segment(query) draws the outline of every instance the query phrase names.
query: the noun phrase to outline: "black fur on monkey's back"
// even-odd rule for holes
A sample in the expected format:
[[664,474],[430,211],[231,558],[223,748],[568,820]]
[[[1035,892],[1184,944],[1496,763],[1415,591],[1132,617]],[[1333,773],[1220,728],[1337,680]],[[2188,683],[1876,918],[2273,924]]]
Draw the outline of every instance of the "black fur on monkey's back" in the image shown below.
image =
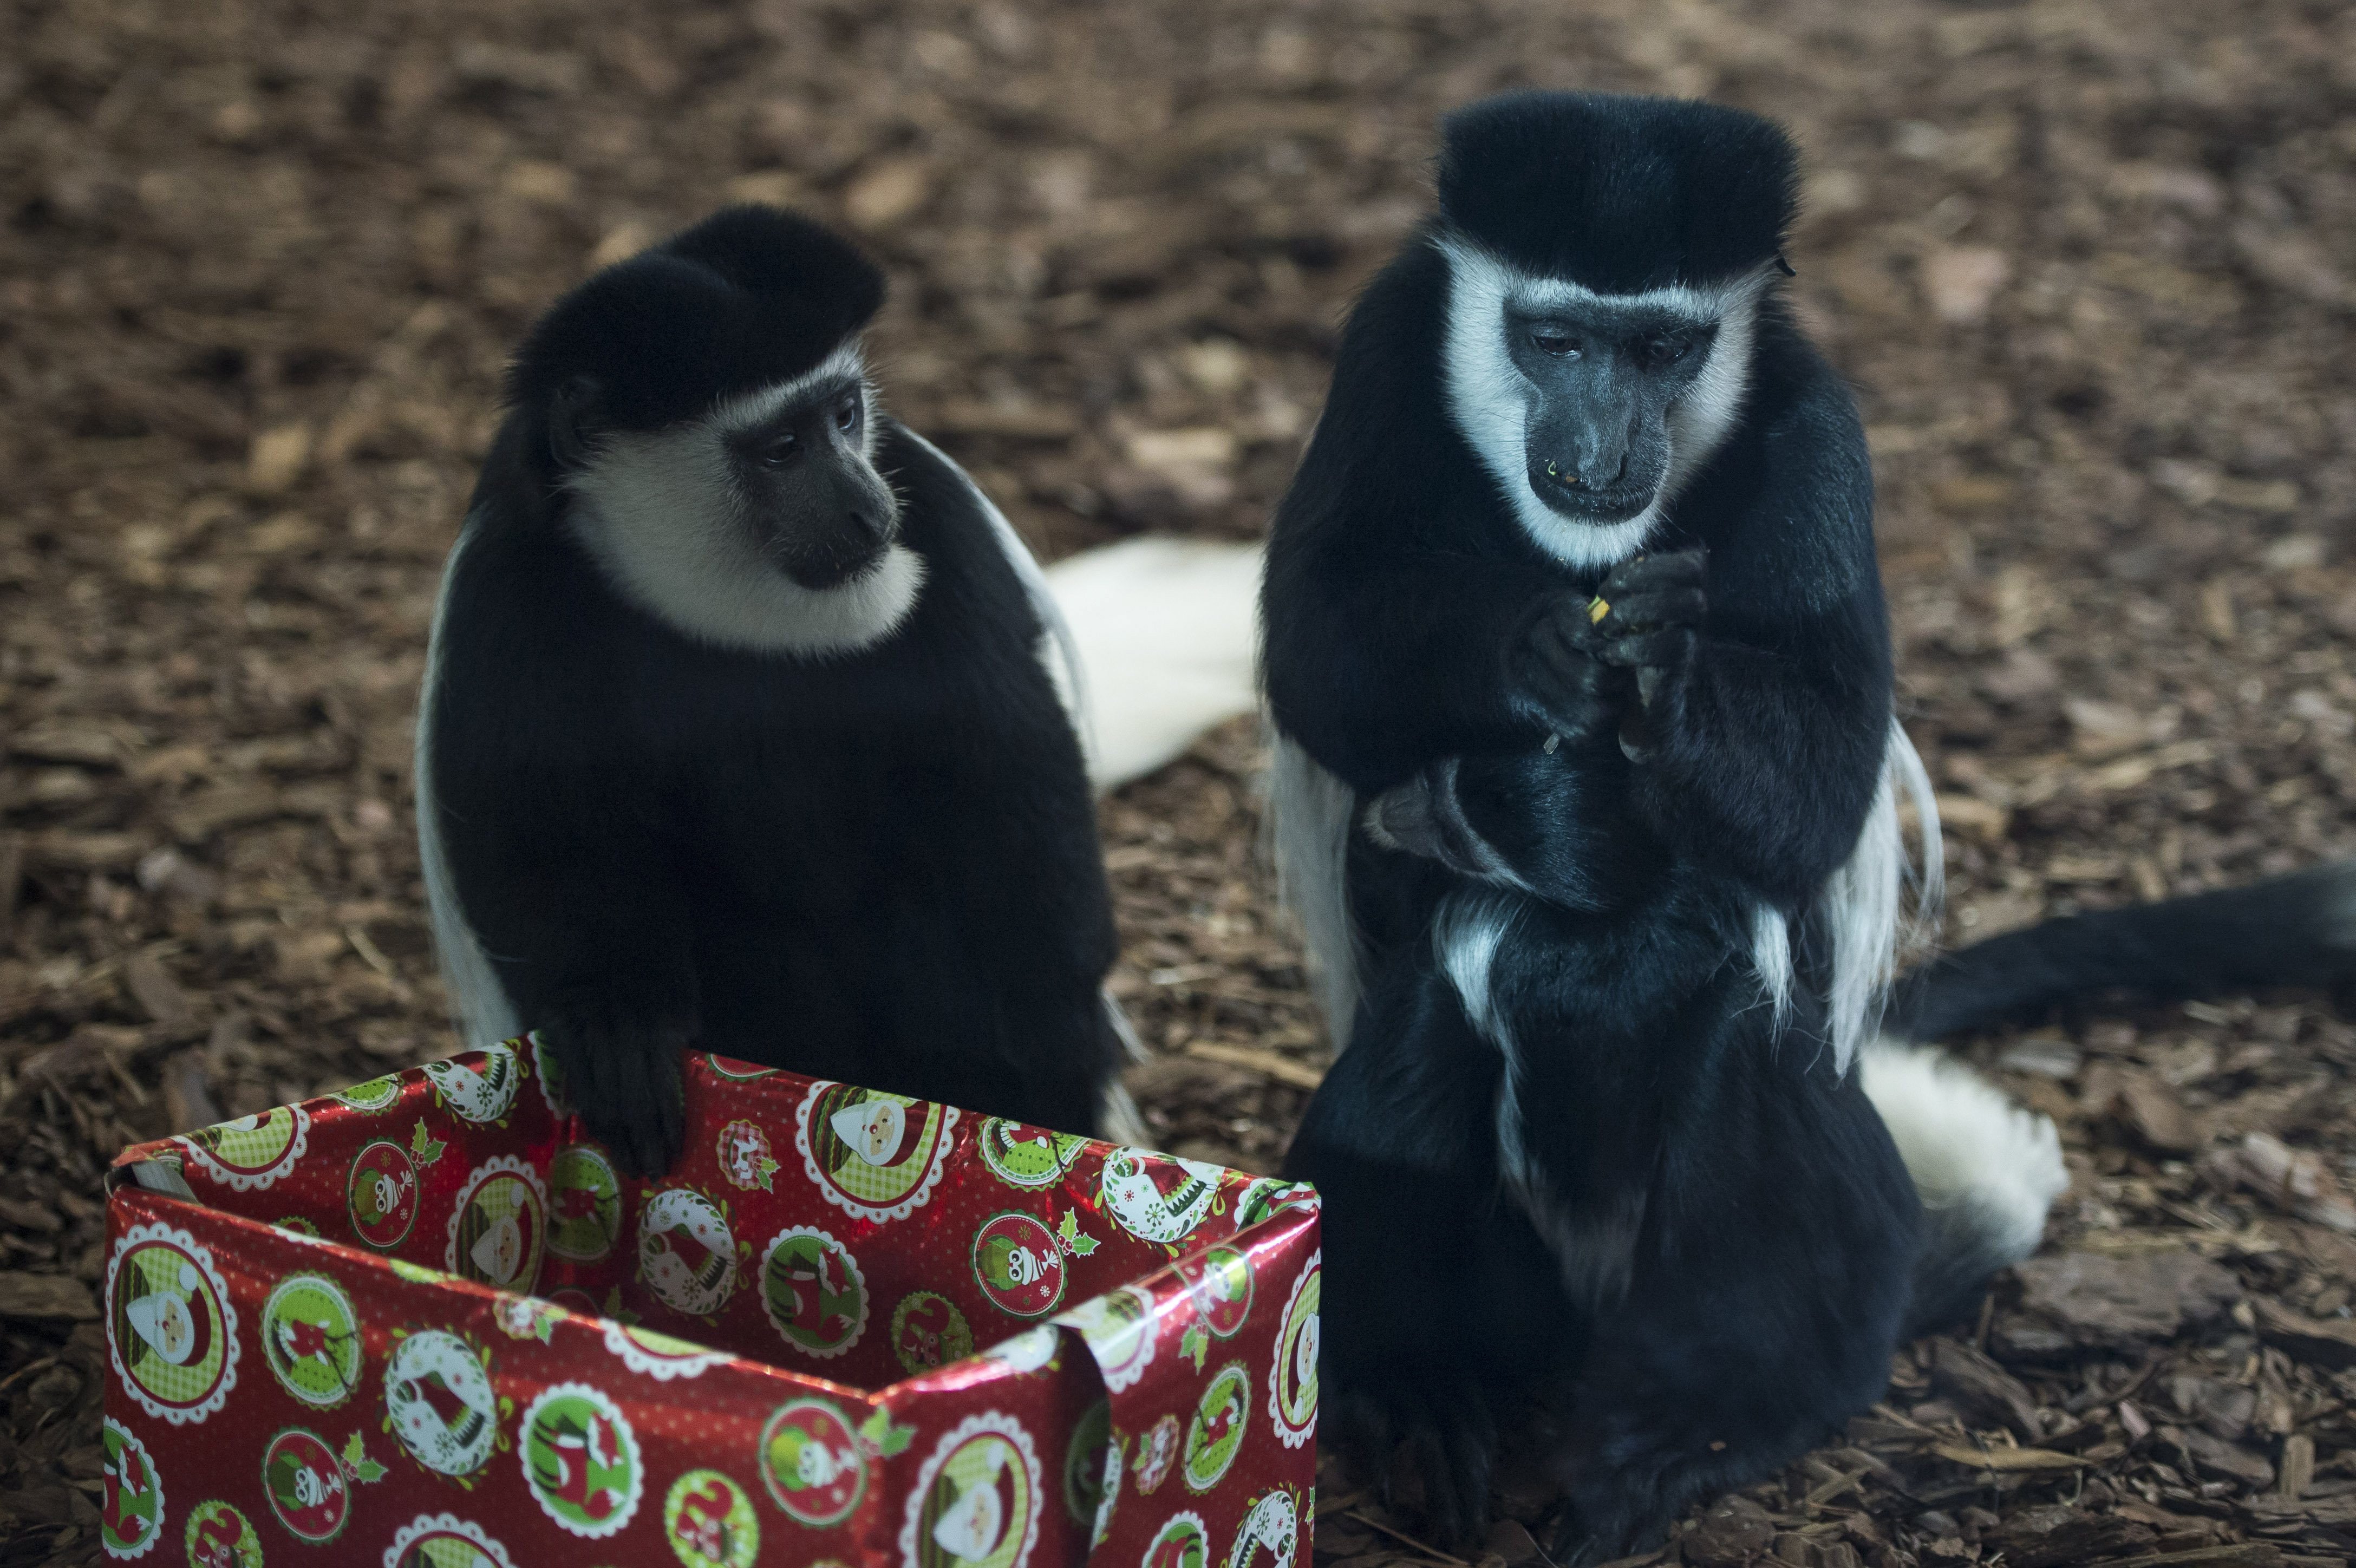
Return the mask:
[[[1634,763],[1610,731],[1552,750],[1510,687],[1511,641],[1543,603],[1596,586],[1536,546],[1457,423],[1445,392],[1451,265],[1436,241],[1465,237],[1521,269],[1612,293],[1728,278],[1772,262],[1790,211],[1791,148],[1765,122],[1702,104],[1534,94],[1476,107],[1449,126],[1438,216],[1371,285],[1344,328],[1330,400],[1272,533],[1265,599],[1267,688],[1278,728],[1364,805],[1441,758],[1462,757],[1467,785],[1537,816],[1534,836],[1569,871],[1534,896],[1501,891],[1351,835],[1345,887],[1368,980],[1348,1045],[1312,1101],[1286,1167],[1325,1195],[1329,1431],[1376,1459],[1404,1437],[1442,1534],[1476,1541],[1499,1424],[1537,1399],[1558,1424],[1555,1458],[1570,1502],[1562,1546],[1585,1563],[1640,1549],[1695,1499],[1760,1477],[1823,1439],[1879,1393],[1907,1311],[1922,1214],[1890,1136],[1853,1078],[1838,1079],[1820,1045],[1823,936],[1806,911],[1856,844],[1883,765],[1893,673],[1871,529],[1870,465],[1849,393],[1770,293],[1760,304],[1747,400],[1729,438],[1683,487],[1648,551],[1707,549],[1708,618],[1690,679]],[[1789,1021],[1777,1020],[1750,965],[1753,912],[1763,903],[1793,920],[1802,969]],[[1483,1008],[1475,1008],[1441,965],[1440,923],[1494,918],[1499,928]],[[1514,1095],[1547,1220],[1507,1190],[1499,1032],[1515,1037],[1526,1074]]]
[[565,528],[541,423],[551,391],[584,361],[605,377],[642,375],[645,421],[699,414],[719,395],[798,376],[866,323],[881,288],[862,261],[848,309],[788,311],[782,325],[745,304],[743,269],[712,278],[660,255],[638,269],[676,304],[678,331],[659,342],[615,344],[576,312],[538,336],[515,380],[519,402],[489,456],[445,584],[429,693],[433,799],[459,904],[517,1018],[593,1052],[626,1039],[703,1050],[1071,1129],[1092,1130],[1120,1049],[1098,993],[1116,943],[1078,741],[1039,656],[1044,626],[975,490],[959,472],[894,421],[879,418],[874,464],[900,499],[900,540],[925,560],[925,582],[906,620],[872,648],[808,658],[742,652],[691,639],[618,596]]

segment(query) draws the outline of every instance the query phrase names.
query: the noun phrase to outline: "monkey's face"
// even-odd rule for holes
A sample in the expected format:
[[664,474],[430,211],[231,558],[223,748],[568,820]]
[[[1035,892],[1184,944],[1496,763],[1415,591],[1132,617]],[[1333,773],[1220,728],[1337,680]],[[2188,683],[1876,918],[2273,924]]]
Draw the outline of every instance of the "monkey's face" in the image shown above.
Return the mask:
[[1669,472],[1673,445],[1668,412],[1692,387],[1717,333],[1717,323],[1647,306],[1542,301],[1508,304],[1503,316],[1507,356],[1527,385],[1524,426],[1525,468],[1531,490],[1549,509],[1567,518],[1612,525],[1637,517],[1655,503]]
[[899,502],[874,464],[875,419],[856,344],[847,344],[816,368],[788,381],[727,399],[697,416],[653,430],[603,429],[594,384],[560,394],[551,417],[551,443],[571,497],[565,523],[623,596],[691,639],[753,651],[823,656],[856,651],[888,636],[913,608],[924,577],[923,559],[900,540]]
[[750,424],[729,430],[723,436],[734,485],[743,498],[743,520],[762,555],[799,586],[814,590],[832,589],[875,569],[898,534],[898,503],[871,459],[869,394],[861,379],[847,374],[821,379]]
[[1458,430],[1500,487],[1525,533],[1554,557],[1581,569],[1609,567],[1638,550],[1675,495],[1733,428],[1748,381],[1759,299],[1769,282],[1766,269],[1718,283],[1668,286],[1636,293],[1600,293],[1570,280],[1526,272],[1462,236],[1440,240],[1450,266],[1444,368],[1448,406]]

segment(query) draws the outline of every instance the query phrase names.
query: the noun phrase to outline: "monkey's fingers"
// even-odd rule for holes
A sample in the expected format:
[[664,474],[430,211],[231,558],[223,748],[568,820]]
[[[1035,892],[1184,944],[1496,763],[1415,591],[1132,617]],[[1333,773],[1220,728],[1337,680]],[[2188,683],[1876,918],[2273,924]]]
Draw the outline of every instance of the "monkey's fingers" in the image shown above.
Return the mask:
[[565,1075],[573,1105],[591,1136],[621,1154],[616,1113],[623,1101],[613,1080],[613,1069],[604,1037],[593,1035],[580,1020],[568,1019],[554,1022],[544,1033],[556,1046],[560,1065]]
[[1543,662],[1533,660],[1523,675],[1520,695],[1532,718],[1550,733],[1576,741],[1599,731],[1612,720],[1620,707],[1605,677],[1621,675],[1585,660],[1585,669],[1569,675]]
[[1616,606],[1625,599],[1635,594],[1703,585],[1706,570],[1706,553],[1698,549],[1663,554],[1647,555],[1622,564],[1610,574],[1598,591],[1598,595]]
[[1661,668],[1671,669],[1682,667],[1692,656],[1696,637],[1690,628],[1677,627],[1615,638],[1599,649],[1599,657],[1608,664],[1624,669]]
[[617,1075],[627,1097],[621,1108],[621,1118],[628,1127],[634,1162],[639,1174],[654,1179],[666,1175],[675,1162],[683,1140],[682,1087],[672,1030],[657,1029],[629,1041],[616,1041],[621,1066]]
[[649,1168],[639,1147],[638,1122],[640,1103],[628,1078],[627,1063],[620,1060],[627,1049],[608,1036],[587,1054],[587,1075],[594,1088],[578,1098],[578,1107],[589,1134],[605,1147],[627,1175],[652,1178],[661,1172]]
[[1707,598],[1700,587],[1684,587],[1635,593],[1614,603],[1595,628],[1605,641],[1614,640],[1634,633],[1676,625],[1698,626],[1706,617]]

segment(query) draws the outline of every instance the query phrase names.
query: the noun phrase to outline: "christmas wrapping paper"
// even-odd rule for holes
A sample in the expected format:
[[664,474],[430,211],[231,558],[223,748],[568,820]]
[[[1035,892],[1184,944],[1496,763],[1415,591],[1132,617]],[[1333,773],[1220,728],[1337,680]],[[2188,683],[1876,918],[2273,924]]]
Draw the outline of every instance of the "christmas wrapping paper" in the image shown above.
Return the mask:
[[110,1349],[102,1540],[111,1558],[225,1568],[309,1563],[408,1568],[716,1568],[831,1563],[845,1568],[1014,1568],[1084,1563],[1140,1568],[1307,1568],[1313,1490],[1319,1275],[1316,1195],[1309,1189],[884,1093],[701,1056],[687,1065],[688,1153],[662,1181],[626,1179],[569,1115],[552,1065],[527,1038],[123,1153],[111,1179],[105,1305]]

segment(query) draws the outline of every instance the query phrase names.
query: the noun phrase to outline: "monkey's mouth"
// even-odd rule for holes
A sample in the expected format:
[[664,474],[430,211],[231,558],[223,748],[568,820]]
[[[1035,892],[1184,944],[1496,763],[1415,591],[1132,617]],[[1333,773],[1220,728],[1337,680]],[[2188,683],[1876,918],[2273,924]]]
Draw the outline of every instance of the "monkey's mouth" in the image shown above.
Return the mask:
[[1528,479],[1534,492],[1554,511],[1577,519],[1602,524],[1618,523],[1639,515],[1651,504],[1658,485],[1651,484],[1623,482],[1601,488],[1585,485],[1575,474],[1558,463],[1534,456],[1529,460]]
[[896,525],[881,532],[844,529],[829,537],[781,539],[771,533],[763,539],[763,553],[770,564],[799,587],[814,592],[824,592],[851,586],[878,570],[898,535]]
[[816,550],[803,552],[781,563],[786,575],[798,586],[815,592],[823,592],[847,587],[868,576],[881,566],[888,549],[881,543],[851,550]]

